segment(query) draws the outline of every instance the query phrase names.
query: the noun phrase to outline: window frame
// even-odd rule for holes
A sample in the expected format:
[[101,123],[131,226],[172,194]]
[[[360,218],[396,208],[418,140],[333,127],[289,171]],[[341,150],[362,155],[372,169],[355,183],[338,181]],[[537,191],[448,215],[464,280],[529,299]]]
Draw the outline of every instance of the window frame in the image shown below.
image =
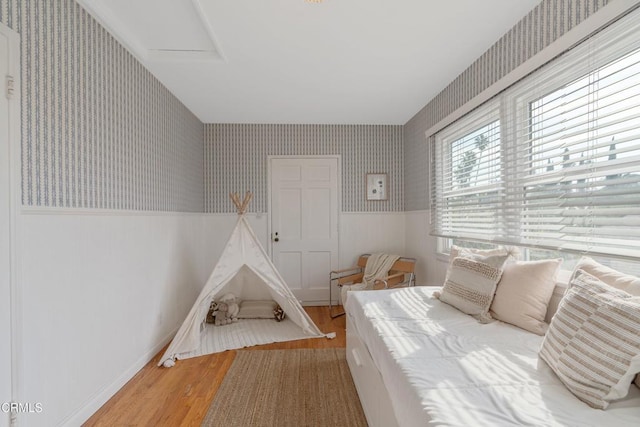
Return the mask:
[[[500,133],[502,128],[501,109],[498,100],[494,100],[484,105],[482,109],[479,109],[467,115],[458,121],[459,126],[453,127],[449,127],[434,136],[434,143],[440,145],[440,150],[444,151],[444,153],[433,150],[432,157],[431,173],[438,173],[442,174],[447,171],[437,169],[437,163],[446,163],[437,158],[440,153],[446,158],[447,170],[452,172],[448,182],[439,185],[435,175],[432,176],[432,183],[431,187],[432,195],[443,198],[452,197],[457,197],[456,190],[449,190],[452,194],[446,196],[442,193],[448,190],[444,189],[454,187],[453,180],[453,171],[451,155],[451,150],[452,144],[470,134],[494,122],[498,121],[499,131]],[[483,186],[475,187],[479,190],[491,189],[492,185],[488,184]],[[430,202],[432,206],[431,211],[435,213],[436,202],[430,197]],[[500,167],[500,175],[502,175],[502,161],[499,161]],[[432,223],[437,220],[432,216]],[[501,138],[498,144],[502,144]]]
[[[540,69],[516,83],[497,96],[430,137],[432,178],[430,200],[432,217],[430,234],[437,237],[437,253],[446,256],[453,238],[465,239],[466,235],[456,236],[442,232],[447,228],[435,223],[447,215],[434,210],[447,204],[437,200],[442,196],[443,188],[452,187],[451,182],[440,183],[443,160],[436,157],[442,156],[443,146],[449,148],[453,142],[491,122],[491,118],[499,117],[500,123],[501,149],[500,160],[502,172],[514,169],[518,171],[511,175],[502,177],[505,186],[511,186],[510,191],[520,192],[519,200],[524,202],[526,193],[524,186],[530,180],[525,172],[526,167],[524,157],[518,154],[523,142],[531,140],[531,132],[521,133],[519,137],[513,138],[518,123],[529,122],[532,103],[545,97],[541,93],[551,94],[581,77],[589,77],[610,64],[640,48],[640,37],[634,36],[630,43],[624,36],[640,22],[640,12],[623,22],[621,30],[611,29],[617,38],[614,47],[601,48],[598,44],[594,53],[589,45],[592,41],[588,40],[565,53],[557,60],[552,61]],[[505,234],[494,240],[478,239],[488,243],[513,245],[525,248],[552,250],[551,246],[535,246],[522,237],[522,220],[524,216],[524,204],[517,205],[508,201],[508,194],[502,194],[503,205],[497,210],[501,223],[501,232]],[[561,248],[563,252],[574,253],[585,253],[583,248]],[[607,40],[609,27],[592,39]],[[611,249],[610,256],[620,257]],[[624,241],[620,240],[621,248],[625,247]],[[540,73],[545,73],[541,84]],[[508,238],[514,235],[519,237],[512,240]],[[441,226],[441,233],[434,229]],[[451,171],[450,182],[454,179]],[[635,260],[639,259],[634,256],[629,256]]]

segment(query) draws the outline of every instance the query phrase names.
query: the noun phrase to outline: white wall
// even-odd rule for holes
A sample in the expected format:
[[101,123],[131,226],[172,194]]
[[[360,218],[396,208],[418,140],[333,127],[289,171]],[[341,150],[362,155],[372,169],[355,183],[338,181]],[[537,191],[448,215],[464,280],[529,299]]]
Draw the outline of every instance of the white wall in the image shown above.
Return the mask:
[[12,401],[13,388],[16,384],[13,380],[12,364],[13,354],[12,314],[13,282],[13,261],[12,257],[13,233],[12,227],[13,213],[13,201],[16,197],[16,193],[11,184],[17,172],[13,166],[19,163],[19,153],[14,147],[19,138],[20,114],[20,75],[19,71],[20,57],[19,47],[20,39],[17,33],[0,22],[0,76],[13,76],[14,92],[9,98],[3,89],[0,98],[0,343],[0,414],[0,427],[9,425],[10,419],[6,404]]
[[[0,97],[0,343],[0,401],[0,405],[11,400],[11,334],[10,303],[11,299],[10,270],[10,201],[9,134],[9,122],[8,101],[3,93]],[[8,70],[8,41],[0,27],[0,75],[4,76]],[[0,427],[8,426],[9,420],[9,415],[0,409]]]
[[[236,214],[155,214],[25,209],[19,216],[19,276],[21,315],[19,321],[22,340],[21,352],[19,402],[42,402],[42,414],[20,414],[22,426],[80,425],[120,388],[167,343],[181,323],[208,277],[222,251],[237,218]],[[340,218],[340,267],[351,266],[362,252],[384,251],[415,256],[405,250],[415,233],[406,230],[414,221],[416,214],[394,213],[343,213]],[[268,249],[268,215],[249,214],[249,220],[262,244]]]
[[[0,343],[0,405],[11,400],[11,321],[10,312],[11,308],[10,247],[10,200],[8,147],[5,143],[6,139],[1,135],[6,128],[0,126]],[[0,409],[0,427],[8,426],[9,422],[9,415]],[[0,107],[0,125],[6,124],[6,120],[2,122],[2,111]]]
[[209,272],[203,262],[202,215],[179,214],[67,213],[29,211],[19,216],[19,276],[21,316],[19,320],[22,337],[19,402],[42,403],[43,411],[39,414],[20,414],[21,425],[38,426],[65,425],[80,425],[152,358],[172,336],[191,306]]

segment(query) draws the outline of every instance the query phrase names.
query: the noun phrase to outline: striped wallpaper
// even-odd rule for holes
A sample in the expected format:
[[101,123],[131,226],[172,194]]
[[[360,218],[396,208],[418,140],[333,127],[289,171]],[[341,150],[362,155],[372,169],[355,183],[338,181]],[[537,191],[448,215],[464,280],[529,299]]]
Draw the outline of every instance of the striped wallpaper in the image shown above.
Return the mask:
[[[228,197],[229,192],[243,192],[251,189],[256,195],[249,209],[254,212],[267,212],[267,156],[272,155],[340,155],[342,179],[342,211],[349,212],[403,211],[403,127],[390,125],[278,125],[248,124],[206,124],[205,129],[205,211],[210,212],[236,212]],[[389,173],[389,201],[366,201],[365,173]]]
[[20,0],[0,0],[0,22],[1,22],[19,33],[19,23],[20,19],[19,15],[20,9]]
[[[0,0],[0,21],[22,34],[22,111],[23,203],[28,206],[184,211],[233,212],[226,193],[250,189],[256,192],[253,210],[267,211],[267,155],[295,155],[340,154],[342,158],[342,210],[347,211],[388,211],[428,209],[427,153],[424,132],[607,3],[607,0],[545,0],[432,100],[404,126],[326,125],[253,125],[213,124],[204,126],[139,63],[73,0]],[[388,172],[390,179],[390,201],[366,202],[364,195],[364,177],[367,172]]]
[[405,210],[410,211],[427,209],[429,197],[430,181],[428,154],[428,146],[425,141],[426,106],[408,122],[403,126],[404,156],[404,160],[405,172],[404,176],[405,190]]
[[544,0],[433,99],[405,125],[404,135],[406,171],[404,176],[406,200],[405,207],[407,211],[428,209],[429,202],[427,169],[423,166],[427,164],[426,130],[430,128],[537,53],[599,9],[607,4],[609,0]]
[[27,206],[166,211],[203,211],[203,124],[102,27],[73,0],[0,0],[0,21],[21,33],[22,103],[22,202]]

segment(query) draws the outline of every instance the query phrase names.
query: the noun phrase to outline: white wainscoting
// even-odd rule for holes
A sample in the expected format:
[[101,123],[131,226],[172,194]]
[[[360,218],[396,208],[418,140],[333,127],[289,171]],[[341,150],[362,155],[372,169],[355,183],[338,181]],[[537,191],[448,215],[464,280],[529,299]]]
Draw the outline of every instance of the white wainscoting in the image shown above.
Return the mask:
[[171,339],[197,296],[209,272],[202,261],[202,215],[180,214],[86,213],[74,211],[60,212],[29,210],[19,216],[19,263],[21,356],[19,402],[42,403],[43,412],[39,414],[20,414],[20,424],[29,426],[80,425],[117,391]]
[[[172,338],[210,274],[236,222],[236,214],[197,214],[145,213],[102,211],[24,209],[19,216],[19,263],[21,356],[19,402],[42,402],[43,412],[39,414],[20,414],[21,424],[31,426],[80,425],[111,397]],[[392,252],[418,258],[418,278],[431,276],[429,254],[435,253],[435,246],[430,249],[423,219],[429,216],[422,212],[385,212],[381,213],[341,213],[340,218],[340,268],[352,266],[360,254],[369,252]],[[264,214],[248,214],[249,220],[262,245],[268,249],[268,216]]]
[[[361,253],[384,252],[404,254],[405,238],[405,213],[399,212],[350,213],[340,213],[339,224],[339,265],[335,268],[344,268],[354,265]],[[208,264],[209,272],[213,269],[235,224],[237,214],[211,214],[203,216],[203,235],[205,240],[202,251],[205,260],[204,265]],[[248,214],[249,222],[264,248],[269,253],[270,240],[268,234],[268,214]],[[305,305],[327,305],[329,296],[327,291],[326,300],[305,302]],[[327,270],[327,286],[329,273]]]
[[[404,254],[405,250],[405,212],[390,212],[356,213],[349,212],[340,214],[339,223],[339,264],[336,268],[344,268],[354,265],[361,253],[384,252]],[[209,272],[213,269],[235,224],[237,214],[210,214],[204,216],[202,234],[205,240],[203,248],[204,263],[209,265]],[[249,221],[265,250],[269,252],[270,240],[268,234],[268,214],[248,214]],[[307,302],[308,305],[326,305],[328,301],[328,287],[327,290],[327,300]]]
[[345,268],[355,265],[360,254],[379,252],[405,255],[405,212],[389,212],[355,213],[341,213],[339,238],[340,242],[340,268]]

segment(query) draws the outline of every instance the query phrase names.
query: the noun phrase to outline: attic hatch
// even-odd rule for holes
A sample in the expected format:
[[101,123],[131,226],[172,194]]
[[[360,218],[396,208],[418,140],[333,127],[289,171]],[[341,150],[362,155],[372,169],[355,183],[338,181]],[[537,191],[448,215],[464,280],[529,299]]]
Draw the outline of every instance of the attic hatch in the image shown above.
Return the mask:
[[[224,60],[221,49],[199,0],[177,2],[173,0],[137,0],[133,3],[129,0],[77,0],[81,5],[94,17],[119,41],[143,63],[159,61],[217,61]],[[153,19],[149,18],[149,9],[154,10]]]

